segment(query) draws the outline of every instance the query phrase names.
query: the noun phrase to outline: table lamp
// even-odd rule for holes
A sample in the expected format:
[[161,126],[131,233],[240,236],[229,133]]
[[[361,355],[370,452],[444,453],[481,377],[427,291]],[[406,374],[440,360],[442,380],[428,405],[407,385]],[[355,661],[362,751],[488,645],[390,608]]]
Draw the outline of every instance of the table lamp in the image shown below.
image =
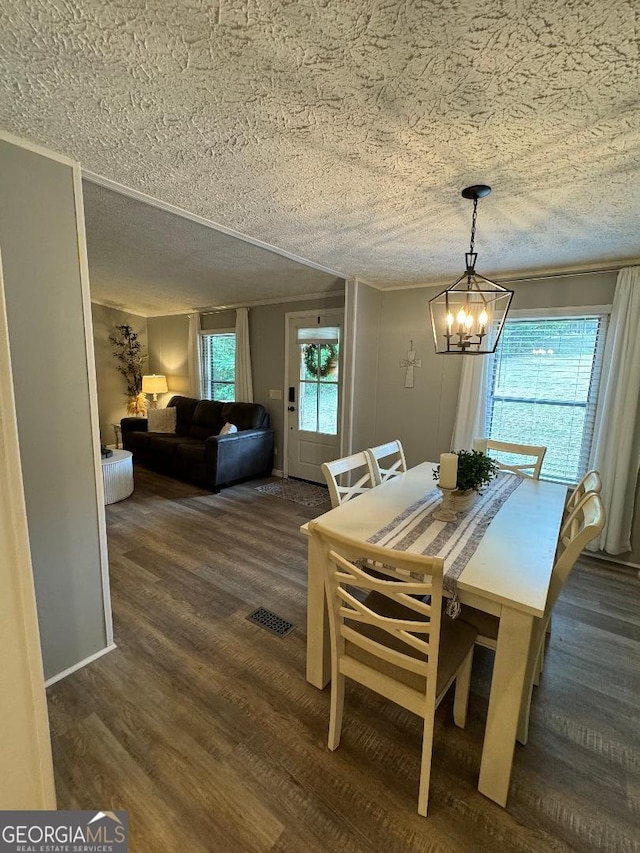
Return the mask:
[[146,394],[152,394],[153,398],[151,404],[150,403],[151,408],[157,408],[157,395],[168,391],[166,376],[153,374],[154,375],[143,375],[142,380],[142,392]]

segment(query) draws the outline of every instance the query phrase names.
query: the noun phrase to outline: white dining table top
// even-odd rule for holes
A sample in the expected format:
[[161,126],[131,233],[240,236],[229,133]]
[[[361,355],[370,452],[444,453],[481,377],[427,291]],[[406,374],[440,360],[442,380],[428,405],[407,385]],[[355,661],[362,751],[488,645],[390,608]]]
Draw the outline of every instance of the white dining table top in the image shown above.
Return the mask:
[[[550,482],[525,479],[506,501],[491,522],[478,547],[458,579],[458,589],[463,601],[465,591],[534,616],[543,616],[566,496],[566,486]],[[436,486],[433,476],[435,464],[425,462],[315,519],[328,530],[365,541]]]

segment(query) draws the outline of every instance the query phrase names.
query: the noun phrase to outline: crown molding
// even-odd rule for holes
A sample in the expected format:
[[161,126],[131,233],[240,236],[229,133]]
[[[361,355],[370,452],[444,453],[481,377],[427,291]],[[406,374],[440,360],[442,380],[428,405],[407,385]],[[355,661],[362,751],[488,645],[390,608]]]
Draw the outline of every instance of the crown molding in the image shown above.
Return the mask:
[[283,257],[307,267],[320,271],[338,278],[346,278],[345,273],[319,264],[273,245],[267,243],[198,215],[169,203],[90,171],[82,169],[82,177],[91,183],[98,185],[171,214],[176,215],[211,229],[235,238]]

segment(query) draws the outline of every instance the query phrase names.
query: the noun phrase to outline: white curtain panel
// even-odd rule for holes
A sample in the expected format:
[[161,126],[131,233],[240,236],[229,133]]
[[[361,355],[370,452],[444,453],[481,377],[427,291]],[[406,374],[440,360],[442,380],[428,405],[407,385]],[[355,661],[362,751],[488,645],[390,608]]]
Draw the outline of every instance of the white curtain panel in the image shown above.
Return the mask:
[[463,449],[471,450],[473,438],[485,436],[486,424],[486,406],[489,370],[491,355],[480,355],[474,356],[462,355],[463,362],[456,416],[451,449],[455,451]]
[[204,394],[203,383],[202,379],[200,342],[201,320],[199,313],[193,313],[189,315],[188,369],[189,373],[190,396],[197,399],[204,399]]
[[248,313],[248,308],[236,308],[236,355],[235,366],[236,400],[243,402],[253,402],[253,389],[250,348]]
[[640,413],[640,266],[623,268],[619,271],[605,347],[603,370],[597,408],[594,441],[591,456],[591,466],[600,472],[603,484],[602,497],[607,515],[607,520],[601,536],[587,547],[591,550],[601,550],[613,555],[631,551],[631,532],[636,484],[640,462],[640,432],[638,428]]

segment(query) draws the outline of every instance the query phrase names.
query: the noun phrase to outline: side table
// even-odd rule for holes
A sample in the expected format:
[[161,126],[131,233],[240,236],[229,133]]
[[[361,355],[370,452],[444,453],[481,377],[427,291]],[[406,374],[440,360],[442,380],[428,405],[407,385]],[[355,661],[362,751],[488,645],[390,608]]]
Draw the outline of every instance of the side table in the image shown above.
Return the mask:
[[116,441],[115,445],[116,449],[122,449],[122,442],[121,425],[118,421],[118,423],[112,423],[111,425],[114,431]]
[[132,455],[130,451],[115,449],[110,457],[102,458],[102,468],[105,506],[128,498],[134,490],[133,467]]

